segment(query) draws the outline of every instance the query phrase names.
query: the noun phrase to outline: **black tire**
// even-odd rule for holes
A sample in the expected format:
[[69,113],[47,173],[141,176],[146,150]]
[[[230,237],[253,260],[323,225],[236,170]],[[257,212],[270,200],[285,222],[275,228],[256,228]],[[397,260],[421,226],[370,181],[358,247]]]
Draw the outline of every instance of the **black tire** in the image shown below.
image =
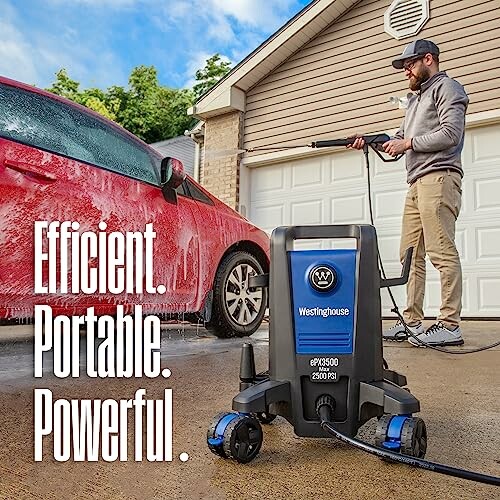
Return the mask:
[[427,447],[427,435],[425,423],[420,417],[410,417],[405,421],[401,430],[401,453],[407,455],[418,458],[424,458]]
[[224,440],[223,444],[224,452],[227,458],[233,459],[240,463],[247,463],[254,459],[258,454],[262,445],[263,439],[262,429],[258,420],[249,416],[241,415],[231,421],[224,431]]
[[392,414],[383,414],[379,419],[377,423],[375,437],[375,446],[382,448],[387,436],[388,427],[391,420],[393,416]]
[[228,338],[243,337],[251,335],[259,328],[266,310],[268,295],[267,288],[259,288],[249,292],[247,284],[249,276],[260,274],[264,272],[260,263],[254,256],[247,252],[239,251],[227,255],[221,263],[217,271],[214,284],[214,294],[211,320],[206,324],[207,328],[220,338]]

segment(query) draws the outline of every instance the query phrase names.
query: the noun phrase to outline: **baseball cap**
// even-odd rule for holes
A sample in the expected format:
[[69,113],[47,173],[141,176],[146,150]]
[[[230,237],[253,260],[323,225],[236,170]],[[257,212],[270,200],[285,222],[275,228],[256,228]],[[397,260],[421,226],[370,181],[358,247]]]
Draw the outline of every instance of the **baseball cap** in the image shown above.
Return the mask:
[[437,45],[431,41],[423,39],[419,39],[407,45],[400,56],[392,61],[392,66],[396,69],[402,69],[405,61],[419,56],[423,56],[428,53],[439,55],[439,49]]

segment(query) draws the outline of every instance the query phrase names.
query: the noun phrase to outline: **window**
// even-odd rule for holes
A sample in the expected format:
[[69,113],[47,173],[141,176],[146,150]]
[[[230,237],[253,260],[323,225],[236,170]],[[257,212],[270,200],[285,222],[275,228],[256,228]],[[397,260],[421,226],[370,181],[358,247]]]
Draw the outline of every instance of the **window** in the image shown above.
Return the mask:
[[177,194],[188,197],[189,195],[188,191],[187,193],[186,181],[184,181],[181,185],[176,188],[176,190]]
[[186,183],[192,198],[203,203],[211,205],[214,205],[213,201],[204,193],[193,183],[188,179],[186,179],[185,183]]
[[92,164],[117,173],[153,184],[158,186],[159,180],[154,165],[154,160],[141,145],[99,119],[68,105],[41,95],[5,85],[0,84],[0,135],[36,147]]

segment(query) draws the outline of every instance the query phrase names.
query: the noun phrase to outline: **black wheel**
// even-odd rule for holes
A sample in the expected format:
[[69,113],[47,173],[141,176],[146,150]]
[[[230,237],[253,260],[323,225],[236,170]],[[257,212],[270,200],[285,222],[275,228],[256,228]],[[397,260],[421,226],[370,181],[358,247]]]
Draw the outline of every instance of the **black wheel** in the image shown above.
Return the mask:
[[267,288],[256,288],[249,291],[248,284],[249,277],[264,273],[262,267],[254,256],[246,252],[240,251],[228,255],[223,260],[216,274],[214,286],[214,294],[211,320],[206,324],[207,328],[214,332],[220,338],[242,337],[251,335],[258,329],[262,321],[267,305]]
[[259,421],[261,423],[266,425],[271,423],[275,420],[276,416],[276,415],[273,414],[268,412],[260,412],[255,414],[255,416]]
[[232,458],[241,463],[248,463],[256,457],[260,450],[263,439],[262,429],[257,419],[249,416],[241,415],[229,423],[224,433],[223,446],[225,454],[228,458]]
[[415,417],[408,417],[404,423],[401,430],[401,453],[418,458],[424,458],[427,447],[427,435],[425,423],[421,418]]
[[207,441],[208,447],[212,453],[213,453],[224,458],[227,458],[224,452],[222,441],[216,444],[212,442],[218,437],[215,434],[217,426],[222,419],[226,416],[230,414],[230,412],[221,412],[213,418],[211,423],[208,428],[207,433]]
[[386,440],[388,428],[390,421],[394,415],[389,414],[385,414],[380,417],[377,423],[375,437],[374,441],[376,446],[380,448],[384,448],[383,444]]

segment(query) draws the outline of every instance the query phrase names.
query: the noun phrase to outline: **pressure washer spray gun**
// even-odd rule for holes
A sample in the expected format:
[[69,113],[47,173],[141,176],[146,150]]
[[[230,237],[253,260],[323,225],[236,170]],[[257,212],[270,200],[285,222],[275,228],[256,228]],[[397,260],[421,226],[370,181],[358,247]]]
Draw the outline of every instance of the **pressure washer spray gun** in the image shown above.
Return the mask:
[[[270,151],[279,151],[291,149],[310,148],[316,149],[330,147],[346,147],[353,144],[358,137],[364,139],[365,143],[363,149],[366,158],[368,161],[368,152],[370,147],[383,162],[390,162],[397,161],[404,155],[399,155],[393,158],[385,158],[381,153],[383,144],[392,138],[386,134],[382,133],[380,134],[356,136],[345,138],[315,141],[307,144],[289,145],[263,146],[258,146],[245,149],[212,150],[207,150],[205,154],[207,160],[212,160],[247,153]],[[369,166],[367,161],[367,168]]]
[[[360,136],[365,142],[363,149],[365,155],[367,168],[369,168],[369,164],[368,153],[370,147],[383,162],[391,162],[398,161],[403,155],[398,155],[392,158],[386,158],[380,153],[382,145],[391,139],[387,134],[377,134],[375,135],[370,135]],[[316,141],[311,143],[310,147],[314,148],[333,147],[348,146],[353,144],[358,137],[356,137],[328,140]]]
[[[332,147],[348,146],[354,143],[358,136],[352,137],[339,139],[327,140],[323,140],[312,142],[309,146],[313,148]],[[390,137],[386,134],[378,134],[374,135],[369,135],[361,136],[364,140],[366,145],[376,148],[381,145],[390,140]]]
[[315,141],[307,144],[289,146],[261,147],[250,148],[243,150],[238,150],[238,152],[274,151],[285,149],[291,149],[308,147],[313,149],[331,147],[346,147],[353,144],[357,138],[362,138],[365,143],[363,149],[367,162],[367,166],[369,169],[368,158],[368,152],[370,147],[383,162],[392,162],[397,161],[404,155],[398,155],[393,158],[387,158],[381,155],[382,150],[381,145],[392,139],[386,134],[382,133],[380,134],[356,136],[345,138]]

